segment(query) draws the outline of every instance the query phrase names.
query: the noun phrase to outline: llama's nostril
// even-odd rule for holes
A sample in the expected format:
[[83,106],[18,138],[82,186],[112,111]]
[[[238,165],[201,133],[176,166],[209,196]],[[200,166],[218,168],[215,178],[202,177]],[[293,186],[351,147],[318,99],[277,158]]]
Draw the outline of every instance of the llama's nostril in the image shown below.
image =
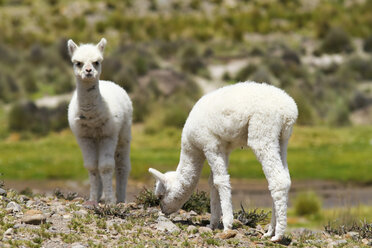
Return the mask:
[[92,72],[92,69],[85,69],[85,71],[89,73],[90,72]]

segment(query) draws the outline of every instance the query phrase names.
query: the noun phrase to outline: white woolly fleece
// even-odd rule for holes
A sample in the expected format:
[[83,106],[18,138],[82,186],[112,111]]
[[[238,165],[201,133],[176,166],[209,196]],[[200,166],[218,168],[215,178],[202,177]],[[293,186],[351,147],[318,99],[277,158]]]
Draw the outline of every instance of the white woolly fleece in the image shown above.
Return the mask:
[[71,40],[68,41],[68,48],[74,65],[77,87],[69,105],[68,116],[70,127],[75,136],[82,151],[85,166],[89,172],[90,184],[90,201],[97,202],[100,200],[103,191],[106,203],[114,203],[115,199],[112,186],[112,178],[115,167],[116,181],[116,197],[118,202],[124,202],[128,176],[131,168],[129,155],[130,151],[132,112],[132,104],[129,97],[124,89],[112,82],[108,81],[99,80],[101,69],[101,62],[103,58],[103,50],[107,40],[102,39],[97,45],[87,44],[79,47]]
[[161,198],[161,207],[164,213],[176,212],[190,196],[196,186],[204,162],[206,158],[211,168],[210,184],[211,188],[211,228],[217,227],[222,213],[222,221],[225,229],[230,229],[233,221],[233,212],[231,200],[231,189],[228,172],[228,161],[230,152],[237,147],[249,146],[254,152],[262,167],[268,182],[273,201],[273,215],[270,227],[266,236],[272,236],[273,241],[281,239],[284,234],[286,226],[286,214],[289,188],[291,183],[286,158],[287,146],[293,127],[298,115],[297,107],[293,99],[282,90],[264,83],[246,82],[221,88],[202,97],[195,105],[191,111],[183,129],[182,136],[180,161],[176,172],[162,174],[154,169],[149,170],[157,178],[157,189],[163,189],[156,191]]

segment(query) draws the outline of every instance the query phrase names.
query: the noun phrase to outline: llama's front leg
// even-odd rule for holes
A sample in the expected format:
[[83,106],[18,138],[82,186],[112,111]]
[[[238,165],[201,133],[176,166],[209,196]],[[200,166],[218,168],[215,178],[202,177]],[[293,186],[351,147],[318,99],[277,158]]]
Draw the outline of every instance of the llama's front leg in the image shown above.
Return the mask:
[[213,183],[217,190],[219,195],[221,207],[222,215],[222,221],[224,226],[224,230],[232,229],[233,218],[233,214],[231,194],[231,189],[229,177],[227,169],[228,156],[222,153],[208,151],[205,154],[212,171],[213,175]]
[[114,157],[117,143],[117,138],[103,138],[99,143],[99,157],[98,166],[99,172],[102,182],[103,192],[105,196],[105,202],[109,204],[115,204],[115,198],[113,192],[112,179],[115,165],[115,161]]
[[94,139],[86,138],[78,138],[77,140],[82,152],[84,164],[84,167],[88,170],[89,174],[90,186],[90,194],[89,201],[96,203],[99,201],[102,193],[102,184],[101,179],[99,174],[98,165],[97,144]]
[[270,237],[274,236],[275,232],[276,219],[275,208],[274,202],[273,201],[272,208],[272,214],[271,221],[269,225],[268,230],[263,236],[264,237]]
[[213,175],[211,172],[209,179],[210,193],[210,199],[211,213],[210,228],[214,229],[217,228],[220,221],[221,215],[221,204],[219,194],[217,189],[214,184],[213,179]]
[[115,158],[116,164],[115,170],[116,178],[116,192],[117,202],[125,202],[126,194],[126,188],[129,175],[131,169],[130,158],[130,142],[129,140],[125,140],[122,145],[120,144],[116,152]]

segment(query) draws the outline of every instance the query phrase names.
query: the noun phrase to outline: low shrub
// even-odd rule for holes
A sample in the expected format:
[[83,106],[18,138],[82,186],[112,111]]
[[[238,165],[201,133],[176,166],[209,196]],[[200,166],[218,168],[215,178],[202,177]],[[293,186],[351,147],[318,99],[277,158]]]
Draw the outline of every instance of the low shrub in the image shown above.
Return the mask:
[[360,237],[360,238],[371,239],[372,239],[372,223],[367,223],[366,221],[362,221],[358,222],[354,221],[351,223],[344,223],[339,220],[337,220],[333,222],[328,222],[328,224],[324,226],[325,231],[329,233],[330,234],[340,235],[340,236],[345,234],[349,232],[355,232],[359,233]]
[[254,209],[246,212],[242,204],[241,205],[241,210],[238,210],[240,211],[234,213],[234,218],[237,219],[244,225],[254,228],[256,227],[258,223],[267,222],[269,212],[265,212],[264,210],[258,211],[258,209]]
[[143,205],[144,208],[152,207],[157,206],[161,203],[160,202],[159,198],[155,196],[154,192],[144,187],[140,193],[136,196],[136,200],[135,202],[139,205]]
[[326,35],[321,46],[320,51],[322,53],[338,53],[345,52],[349,53],[349,52],[353,51],[351,40],[349,35],[345,30],[340,27],[336,27],[331,29],[330,29]]
[[294,206],[296,214],[300,216],[310,215],[314,215],[319,213],[321,209],[321,201],[320,199],[315,192],[311,191],[306,191],[308,192],[303,192],[298,194],[295,200]]
[[202,191],[197,191],[192,194],[190,198],[182,207],[183,210],[188,211],[192,211],[192,210],[199,214],[210,212],[210,199],[206,192]]

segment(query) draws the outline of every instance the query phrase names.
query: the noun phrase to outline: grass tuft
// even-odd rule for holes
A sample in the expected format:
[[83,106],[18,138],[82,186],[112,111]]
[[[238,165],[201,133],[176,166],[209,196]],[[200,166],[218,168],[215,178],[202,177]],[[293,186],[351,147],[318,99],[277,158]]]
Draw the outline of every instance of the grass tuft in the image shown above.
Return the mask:
[[259,222],[266,222],[268,219],[268,214],[271,212],[265,212],[264,210],[258,211],[258,209],[257,208],[250,211],[246,212],[242,204],[241,205],[241,210],[238,210],[240,211],[234,213],[234,218],[237,219],[243,224],[250,227],[255,228]]
[[159,206],[160,202],[159,198],[156,196],[155,195],[153,191],[148,189],[145,186],[136,198],[136,203],[139,205],[143,205],[143,206],[146,210],[148,207],[152,207]]
[[58,188],[54,190],[54,196],[58,198],[59,199],[64,199],[70,201],[78,197],[78,194],[75,192],[68,192],[66,196],[63,194],[59,188]]
[[368,223],[365,221],[360,221],[360,224],[355,221],[350,224],[345,224],[338,221],[331,222],[329,221],[327,225],[324,226],[325,231],[329,233],[330,234],[343,235],[349,232],[358,232],[361,238],[372,239],[372,223]]
[[182,206],[182,209],[186,211],[190,211],[192,210],[199,214],[204,214],[202,213],[210,212],[210,199],[206,192],[202,191],[197,191],[196,193],[194,192],[191,196],[189,200]]
[[122,219],[125,219],[129,214],[129,209],[127,208],[123,208],[119,205],[112,205],[114,206],[108,205],[102,205],[104,206],[99,206],[94,208],[94,213],[100,216],[101,217],[110,217],[108,216],[118,217]]

